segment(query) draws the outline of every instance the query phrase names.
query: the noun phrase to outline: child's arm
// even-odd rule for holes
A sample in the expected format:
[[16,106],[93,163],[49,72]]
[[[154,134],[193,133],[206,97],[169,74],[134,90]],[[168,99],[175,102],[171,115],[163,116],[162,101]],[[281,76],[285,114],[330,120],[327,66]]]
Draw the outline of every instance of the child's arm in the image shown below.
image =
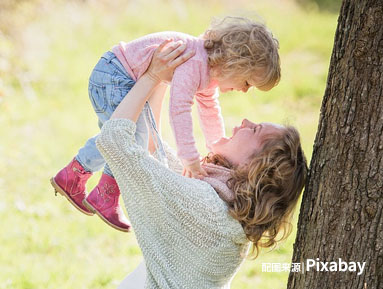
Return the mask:
[[196,97],[199,117],[202,130],[205,137],[207,149],[211,152],[211,144],[225,136],[225,132],[224,123],[218,99],[219,94],[217,89],[210,94],[197,94]]
[[177,67],[173,76],[170,91],[169,111],[170,123],[175,137],[177,149],[177,154],[184,166],[184,176],[199,178],[208,174],[204,171],[199,164],[200,156],[195,145],[193,133],[192,110],[192,106],[194,102],[194,96],[196,93],[200,83],[200,63],[197,61],[189,60],[189,61]]

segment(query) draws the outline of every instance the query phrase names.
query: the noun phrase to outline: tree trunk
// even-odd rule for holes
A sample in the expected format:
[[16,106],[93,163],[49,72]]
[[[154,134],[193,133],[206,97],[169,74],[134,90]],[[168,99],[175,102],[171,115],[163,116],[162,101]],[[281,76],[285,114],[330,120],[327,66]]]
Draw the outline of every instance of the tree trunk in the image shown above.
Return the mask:
[[[304,289],[327,288],[362,289],[383,289],[383,0],[344,0],[340,12],[325,94],[322,104],[318,130],[315,140],[309,175],[302,201],[292,263],[301,263],[300,272],[290,272],[287,288]],[[351,262],[366,262],[363,273],[359,274],[358,266],[356,271],[334,272],[326,271],[319,262],[319,271],[316,266],[307,271],[308,259],[324,262],[339,262],[339,258],[350,266]]]

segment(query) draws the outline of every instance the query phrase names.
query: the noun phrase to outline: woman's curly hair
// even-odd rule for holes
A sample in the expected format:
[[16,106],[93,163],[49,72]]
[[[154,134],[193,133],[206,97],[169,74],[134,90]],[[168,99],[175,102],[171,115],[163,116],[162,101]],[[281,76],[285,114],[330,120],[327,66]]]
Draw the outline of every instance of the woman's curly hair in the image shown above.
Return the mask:
[[213,22],[210,28],[204,33],[203,38],[205,39],[204,46],[207,51],[208,57],[208,62],[210,67],[218,67],[221,76],[234,77],[253,81],[258,89],[266,91],[277,85],[281,77],[280,68],[280,60],[278,52],[279,46],[278,40],[274,38],[272,34],[265,25],[242,17],[231,17],[229,16],[220,21]]
[[[223,157],[217,154],[208,155],[204,161],[234,169],[234,173],[227,184],[235,193],[234,201],[228,203],[230,215],[241,223],[247,238],[253,243],[252,254],[254,259],[258,257],[260,247],[273,247],[279,242],[287,238],[291,232],[292,228],[291,221],[293,212],[305,183],[307,172],[307,162],[303,151],[301,147],[299,133],[294,127],[286,126],[281,134],[270,136],[263,142],[261,151],[254,154],[247,165],[234,167]],[[282,231],[283,235],[277,241],[277,235]]]

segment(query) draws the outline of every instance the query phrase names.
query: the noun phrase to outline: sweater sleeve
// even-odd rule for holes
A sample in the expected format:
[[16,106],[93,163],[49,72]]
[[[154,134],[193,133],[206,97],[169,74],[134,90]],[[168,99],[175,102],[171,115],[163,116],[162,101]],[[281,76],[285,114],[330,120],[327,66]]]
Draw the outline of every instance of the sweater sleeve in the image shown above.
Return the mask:
[[[113,119],[105,122],[100,134],[96,141],[97,147],[110,167],[115,177],[121,192],[129,216],[137,235],[150,230],[150,234],[159,234],[165,238],[170,237],[166,235],[169,230],[166,226],[171,227],[181,234],[189,235],[192,241],[199,243],[192,234],[201,235],[209,227],[213,229],[217,221],[217,217],[225,208],[221,201],[217,201],[217,195],[212,187],[208,184],[199,180],[186,178],[168,169],[154,158],[140,146],[136,144],[134,136],[136,125],[131,120],[123,119]],[[192,226],[192,230],[184,230]],[[215,241],[210,239],[205,242]]]
[[147,271],[147,277],[146,282],[150,288],[224,288],[223,284],[229,284],[233,275],[242,263],[245,243],[238,243],[237,238],[241,237],[245,241],[245,237],[241,224],[229,216],[226,205],[208,183],[199,180],[186,178],[168,169],[154,158],[135,142],[134,135],[136,127],[133,121],[125,119],[113,119],[105,122],[96,141],[97,147],[109,165],[115,177],[121,192],[122,197],[138,243],[143,254]]
[[198,113],[201,126],[206,142],[206,146],[210,152],[211,150],[211,144],[225,136],[225,131],[223,118],[221,113],[221,109],[218,100],[218,89],[214,89],[216,90],[212,90],[211,94],[197,94],[196,97],[198,109]]
[[[182,174],[183,168],[183,166],[179,158],[177,157],[176,152],[173,148],[170,147],[165,141],[162,142],[165,153],[168,160],[168,164],[170,169],[178,174]],[[157,160],[160,160],[159,154],[160,153],[156,150],[153,155]]]
[[199,159],[199,154],[196,147],[193,134],[192,111],[193,99],[198,89],[200,82],[200,78],[199,65],[198,61],[189,60],[189,61],[177,67],[173,76],[170,90],[169,113],[169,117],[176,143],[178,156],[185,164],[193,162]]

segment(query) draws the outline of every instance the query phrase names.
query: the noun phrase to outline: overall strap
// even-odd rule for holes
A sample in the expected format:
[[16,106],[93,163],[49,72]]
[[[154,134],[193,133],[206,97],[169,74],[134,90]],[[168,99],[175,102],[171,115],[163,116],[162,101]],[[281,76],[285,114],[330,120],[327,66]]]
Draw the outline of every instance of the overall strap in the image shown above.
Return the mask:
[[161,138],[158,131],[154,117],[152,110],[148,102],[146,102],[143,110],[146,123],[149,128],[150,131],[159,157],[160,162],[164,164],[167,168],[168,166],[168,162]]

